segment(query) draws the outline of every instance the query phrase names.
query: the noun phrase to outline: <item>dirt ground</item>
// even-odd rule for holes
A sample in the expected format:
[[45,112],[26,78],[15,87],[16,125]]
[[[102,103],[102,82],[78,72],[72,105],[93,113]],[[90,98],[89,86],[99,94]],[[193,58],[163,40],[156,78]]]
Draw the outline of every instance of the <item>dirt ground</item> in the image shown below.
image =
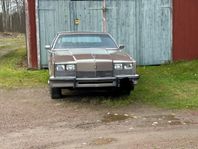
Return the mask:
[[54,100],[50,99],[47,86],[46,88],[32,89],[12,89],[8,90],[0,89],[0,148],[3,149],[19,148],[32,149],[54,148],[63,149],[76,149],[80,148],[87,149],[134,149],[164,149],[198,149],[198,111],[194,110],[167,110],[141,105],[131,105],[126,107],[116,108],[111,108],[83,100],[84,96],[81,92],[73,93],[62,100]]
[[[16,40],[14,43],[10,42],[6,42],[5,39],[12,39],[17,39],[17,36],[20,34],[16,33],[1,33],[0,31],[0,53],[0,58],[17,49],[21,46],[24,47],[24,45],[20,45]],[[21,42],[24,44],[22,40]],[[3,39],[5,40],[1,40],[2,39]],[[20,42],[19,40],[18,42]],[[11,46],[13,47],[10,47]]]

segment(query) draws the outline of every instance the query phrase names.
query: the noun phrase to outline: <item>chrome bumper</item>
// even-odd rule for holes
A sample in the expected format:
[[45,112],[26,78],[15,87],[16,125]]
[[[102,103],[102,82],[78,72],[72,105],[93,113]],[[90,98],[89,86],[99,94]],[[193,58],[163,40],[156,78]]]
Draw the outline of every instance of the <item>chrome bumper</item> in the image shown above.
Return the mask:
[[137,84],[137,80],[139,79],[139,75],[135,74],[137,75],[122,75],[114,77],[95,78],[85,78],[67,77],[50,77],[49,81],[48,82],[50,87],[67,88],[75,88],[98,87],[118,87],[119,85],[119,80],[127,78],[131,81],[134,85]]

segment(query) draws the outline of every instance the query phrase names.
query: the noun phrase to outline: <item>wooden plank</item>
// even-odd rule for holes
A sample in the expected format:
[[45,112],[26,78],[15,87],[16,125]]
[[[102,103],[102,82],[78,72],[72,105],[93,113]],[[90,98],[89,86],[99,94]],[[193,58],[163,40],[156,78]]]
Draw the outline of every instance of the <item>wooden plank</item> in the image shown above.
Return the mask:
[[171,10],[168,8],[164,8],[164,6],[168,6],[171,7],[171,1],[167,0],[166,1],[162,0],[154,0],[146,1],[148,0],[143,0],[141,3],[140,18],[142,18],[140,22],[141,28],[140,34],[141,38],[140,55],[139,53],[140,59],[140,63],[144,65],[152,65],[166,63],[166,62],[171,60],[171,56],[172,40],[171,42],[172,36],[172,31],[171,27],[172,27],[171,19],[172,13],[171,15]]
[[34,69],[38,68],[37,57],[37,45],[36,40],[37,42],[36,35],[36,25],[35,8],[35,0],[30,1],[26,0],[25,1],[25,5],[26,21],[26,27],[27,43],[27,50],[28,64],[28,68]]
[[111,9],[107,11],[107,31],[111,33],[118,43],[119,44],[124,44],[126,48],[124,49],[131,55],[135,58],[137,58],[136,53],[137,41],[136,43],[137,38],[136,31],[137,27],[136,22],[136,1],[132,0],[124,1],[114,0],[116,1],[109,1],[111,0],[107,1],[107,7],[111,7]]
[[172,26],[171,15],[172,17],[171,10],[171,0],[134,0],[122,1],[116,0],[112,1],[108,0],[107,3],[107,7],[111,7],[116,9],[109,10],[107,13],[108,30],[116,39],[119,43],[123,43],[126,47],[126,51],[130,53],[137,61],[141,65],[152,65],[164,63],[171,60],[172,36]]
[[90,31],[101,32],[102,30],[102,10],[94,10],[89,8],[99,7],[97,8],[101,7],[102,9],[102,2],[100,1],[73,1],[72,3],[76,4],[75,5],[75,9],[70,10],[70,13],[74,13],[75,14],[75,18],[73,19],[77,19],[77,17],[80,21],[80,24],[78,25],[74,25],[74,20],[70,20],[72,21],[71,24],[75,26],[75,31]]
[[[124,44],[127,48],[125,50],[137,60],[138,64],[143,65],[152,65],[161,64],[172,60],[171,54],[172,44],[172,13],[171,9],[172,5],[172,0],[122,0],[124,1],[116,0],[106,0],[107,4],[107,13],[107,31],[111,33],[118,43]],[[40,39],[41,55],[41,61],[42,65],[47,65],[46,52],[43,45],[50,43],[57,32],[62,31],[102,31],[102,1],[80,1],[58,0],[39,0],[39,8],[42,8],[44,10],[39,10],[40,27],[41,27],[40,31],[41,41]],[[80,24],[75,26],[74,21],[75,19],[80,19]],[[53,9],[54,11],[48,9]]]

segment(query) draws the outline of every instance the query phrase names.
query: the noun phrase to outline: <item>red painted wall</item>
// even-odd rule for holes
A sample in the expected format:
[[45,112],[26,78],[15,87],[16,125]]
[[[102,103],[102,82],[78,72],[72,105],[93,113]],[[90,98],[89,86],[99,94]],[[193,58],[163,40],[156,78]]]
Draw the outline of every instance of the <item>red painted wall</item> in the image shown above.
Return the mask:
[[32,69],[37,69],[38,67],[38,61],[37,50],[37,46],[36,29],[36,21],[35,4],[35,0],[25,0],[26,10],[26,33],[27,39],[28,61],[28,67]]
[[187,60],[198,59],[198,0],[173,0],[173,47],[173,59],[176,60]]

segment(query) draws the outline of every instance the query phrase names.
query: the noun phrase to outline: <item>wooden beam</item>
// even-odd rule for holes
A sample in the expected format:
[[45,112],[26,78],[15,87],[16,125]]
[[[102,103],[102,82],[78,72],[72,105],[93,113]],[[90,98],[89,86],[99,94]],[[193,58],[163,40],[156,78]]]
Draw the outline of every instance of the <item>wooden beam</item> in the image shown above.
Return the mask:
[[26,22],[26,36],[27,50],[28,66],[28,68],[33,69],[38,69],[37,46],[36,29],[36,21],[35,4],[35,0],[30,0],[32,1],[26,0],[25,1],[25,6]]

